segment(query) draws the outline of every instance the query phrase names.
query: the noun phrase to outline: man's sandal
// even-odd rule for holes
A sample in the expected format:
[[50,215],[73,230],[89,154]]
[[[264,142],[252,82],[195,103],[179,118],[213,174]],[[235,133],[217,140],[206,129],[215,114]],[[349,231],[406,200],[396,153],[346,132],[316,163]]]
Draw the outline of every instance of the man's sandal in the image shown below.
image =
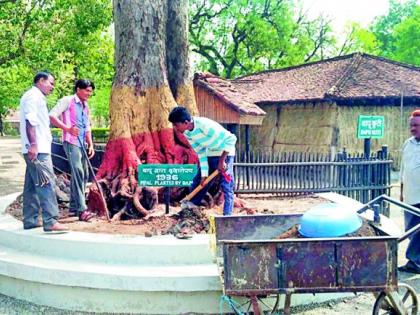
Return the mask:
[[79,215],[79,221],[86,222],[90,222],[91,219],[95,217],[95,214],[89,211],[86,210],[82,212]]

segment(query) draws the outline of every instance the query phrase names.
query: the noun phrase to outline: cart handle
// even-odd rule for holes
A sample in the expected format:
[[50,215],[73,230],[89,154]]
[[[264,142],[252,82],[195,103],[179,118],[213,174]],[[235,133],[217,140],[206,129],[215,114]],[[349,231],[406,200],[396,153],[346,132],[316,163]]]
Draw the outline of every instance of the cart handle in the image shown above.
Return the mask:
[[[370,201],[356,212],[360,214],[364,212],[370,208],[375,204],[384,201],[386,201],[390,203],[398,206],[404,210],[402,211],[405,211],[414,215],[418,217],[420,217],[420,210],[417,208],[410,205],[404,203],[396,199],[392,198],[385,194],[382,195],[377,197]],[[398,237],[398,242],[402,242],[420,229],[420,223],[404,233],[399,239]]]

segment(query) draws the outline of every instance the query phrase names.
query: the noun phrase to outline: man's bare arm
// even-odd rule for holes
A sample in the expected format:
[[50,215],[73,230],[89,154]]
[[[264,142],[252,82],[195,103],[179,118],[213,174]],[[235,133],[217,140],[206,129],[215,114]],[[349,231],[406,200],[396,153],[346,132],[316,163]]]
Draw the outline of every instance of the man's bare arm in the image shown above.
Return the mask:
[[87,132],[86,133],[86,141],[88,145],[87,151],[89,159],[93,157],[95,153],[93,144],[92,135],[90,131],[89,131]]
[[70,127],[65,124],[59,119],[51,115],[50,116],[50,120],[51,124],[63,130],[64,131],[69,132],[74,136],[78,136],[79,132],[79,129],[75,126],[70,126]]
[[29,140],[30,146],[28,150],[28,156],[31,161],[36,159],[38,154],[38,149],[36,139],[36,130],[34,126],[33,127],[27,119],[26,121],[26,132],[28,140]]

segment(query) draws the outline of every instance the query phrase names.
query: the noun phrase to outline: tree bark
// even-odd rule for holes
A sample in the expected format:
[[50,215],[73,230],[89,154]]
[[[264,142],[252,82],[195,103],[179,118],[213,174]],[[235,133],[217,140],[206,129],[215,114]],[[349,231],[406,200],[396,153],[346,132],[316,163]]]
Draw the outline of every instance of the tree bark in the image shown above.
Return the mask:
[[2,115],[1,114],[0,117],[0,136],[4,136],[3,120]]
[[188,39],[189,30],[188,13],[189,6],[188,4],[188,0],[181,0],[171,1],[169,0],[168,5],[167,37],[166,44],[169,86],[178,104],[187,107],[191,114],[197,115],[198,111],[195,103],[195,99],[193,85],[191,84]]
[[[134,176],[139,163],[193,163],[197,161],[194,151],[185,144],[185,139],[176,137],[168,119],[169,111],[179,103],[190,109],[193,114],[197,113],[192,83],[189,72],[188,51],[188,0],[114,0],[115,46],[115,61],[116,73],[112,88],[110,104],[110,137],[106,147],[104,159],[97,174],[98,178],[106,178],[109,183],[119,176],[120,189],[126,197],[135,194],[137,183]],[[130,185],[129,191],[121,186]]]

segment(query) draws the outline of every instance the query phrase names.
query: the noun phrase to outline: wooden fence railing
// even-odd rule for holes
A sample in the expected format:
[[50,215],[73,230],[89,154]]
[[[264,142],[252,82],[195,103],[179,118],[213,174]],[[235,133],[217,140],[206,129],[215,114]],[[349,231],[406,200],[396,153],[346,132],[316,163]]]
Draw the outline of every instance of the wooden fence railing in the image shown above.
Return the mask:
[[364,203],[384,193],[389,194],[391,183],[390,175],[392,160],[388,160],[386,146],[381,151],[367,158],[360,154],[350,154],[343,152],[335,155],[315,153],[288,153],[270,154],[259,152],[252,152],[248,154],[239,154],[234,165],[235,187],[235,193],[274,193],[282,195],[293,195],[333,191],[351,197]]
[[[320,192],[336,192],[350,197],[364,203],[384,193],[389,194],[391,186],[390,174],[392,162],[388,157],[386,146],[383,149],[367,158],[360,154],[350,154],[342,152],[335,155],[315,153],[283,153],[273,154],[258,152],[251,152],[247,154],[239,153],[234,164],[235,192],[240,194],[261,193],[272,193],[285,196],[289,196]],[[60,142],[53,142],[53,165],[60,171],[69,172],[66,158]],[[95,170],[99,167],[104,153],[98,146],[95,156],[91,162]]]

